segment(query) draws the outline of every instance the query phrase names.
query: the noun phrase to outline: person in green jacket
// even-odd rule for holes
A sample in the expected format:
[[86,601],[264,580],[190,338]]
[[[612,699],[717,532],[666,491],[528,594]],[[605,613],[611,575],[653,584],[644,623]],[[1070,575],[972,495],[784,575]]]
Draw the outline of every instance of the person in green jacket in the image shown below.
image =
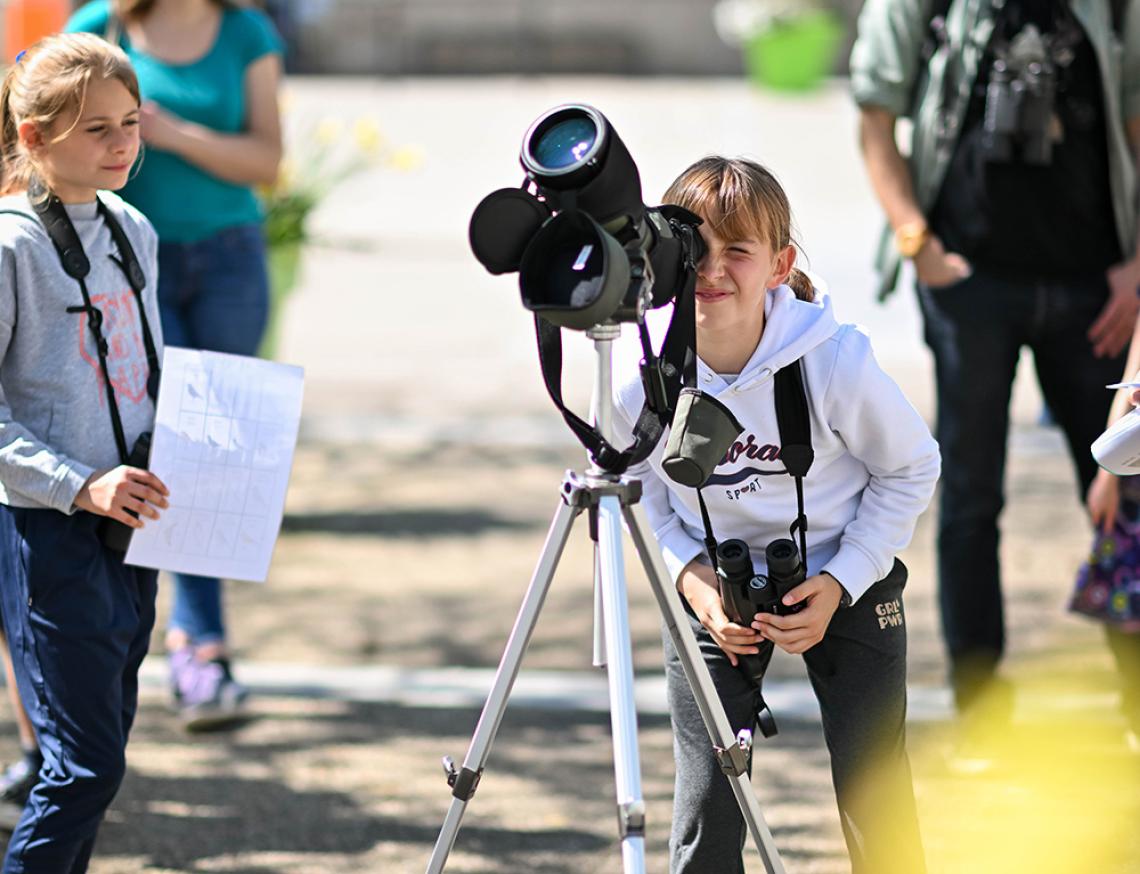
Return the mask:
[[[851,86],[860,111],[860,137],[868,176],[891,227],[880,253],[882,297],[895,287],[900,259],[913,260],[926,340],[934,356],[937,385],[937,432],[944,459],[938,538],[940,607],[956,704],[962,713],[987,700],[1002,714],[1013,708],[1012,689],[997,673],[1005,646],[998,522],[1005,498],[1003,484],[1011,386],[1022,347],[1031,349],[1044,398],[1067,439],[1083,497],[1097,470],[1088,447],[1103,428],[1111,397],[1103,386],[1118,379],[1139,308],[1135,155],[1140,147],[1140,12],[1121,0],[866,0],[851,57]],[[911,121],[910,154],[905,158],[896,141],[896,120],[904,117]]]

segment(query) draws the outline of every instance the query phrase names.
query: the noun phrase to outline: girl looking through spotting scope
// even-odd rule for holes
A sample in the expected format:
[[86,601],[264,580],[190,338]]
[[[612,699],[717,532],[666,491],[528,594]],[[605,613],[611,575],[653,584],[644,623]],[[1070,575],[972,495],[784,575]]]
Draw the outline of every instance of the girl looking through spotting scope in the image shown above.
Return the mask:
[[136,77],[124,53],[94,35],[53,35],[25,50],[7,72],[0,95],[2,154],[0,197],[0,581],[0,605],[20,696],[33,723],[44,762],[7,850],[3,874],[76,874],[86,871],[99,825],[125,773],[125,746],[137,706],[137,675],[155,618],[156,571],[125,566],[122,552],[105,544],[115,525],[140,528],[167,506],[168,490],[154,474],[127,460],[152,429],[162,340],[155,294],[157,238],[142,214],[106,191],[124,186],[138,153],[140,99]]
[[[909,543],[918,517],[932,496],[940,468],[939,450],[925,423],[874,359],[866,333],[836,321],[829,297],[815,290],[805,274],[796,269],[788,199],[773,175],[752,161],[711,157],[693,164],[669,187],[664,200],[699,214],[708,251],[698,266],[696,293],[696,386],[730,410],[744,430],[701,489],[716,538],[746,542],[756,573],[763,573],[766,545],[789,536],[789,526],[798,516],[796,487],[780,457],[781,437],[775,410],[775,377],[782,368],[802,367],[814,460],[803,482],[806,518],[806,579],[783,596],[784,607],[803,606],[783,616],[765,612],[740,625],[728,619],[708,555],[696,490],[674,483],[662,468],[664,441],[633,474],[644,481],[642,500],[734,732],[756,730],[761,691],[739,659],[774,647],[803,656],[821,711],[843,830],[855,874],[920,874],[925,868],[905,743],[905,631],[902,594],[908,572],[895,556]],[[666,669],[677,767],[670,871],[694,874],[743,872],[744,821],[722,772],[670,638],[665,634]],[[644,397],[640,378],[632,377],[616,393],[615,431],[628,443]]]

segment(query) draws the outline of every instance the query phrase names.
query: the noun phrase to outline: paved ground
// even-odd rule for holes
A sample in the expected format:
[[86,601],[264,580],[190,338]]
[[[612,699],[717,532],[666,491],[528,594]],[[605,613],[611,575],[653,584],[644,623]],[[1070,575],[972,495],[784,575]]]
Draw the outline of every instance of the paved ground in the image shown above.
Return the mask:
[[[581,458],[542,392],[529,326],[509,279],[484,275],[464,248],[466,217],[483,192],[520,181],[516,148],[528,121],[548,106],[567,99],[594,100],[614,119],[642,168],[647,200],[654,200],[675,170],[704,151],[751,152],[774,165],[787,182],[814,270],[829,279],[841,316],[870,325],[880,358],[924,412],[930,412],[929,366],[908,296],[883,309],[870,303],[867,255],[879,223],[854,152],[853,115],[839,88],[794,101],[753,92],[735,81],[510,80],[374,82],[333,80],[292,82],[293,127],[312,117],[375,115],[394,145],[417,147],[423,160],[418,172],[375,171],[341,188],[316,218],[326,244],[307,250],[302,285],[286,312],[280,357],[307,367],[306,415],[283,532],[268,584],[231,586],[230,605],[240,670],[258,694],[254,720],[235,732],[196,739],[184,736],[164,706],[160,658],[144,667],[144,703],[130,751],[130,773],[100,839],[95,874],[147,872],[417,872],[424,868],[450,798],[437,763],[444,753],[461,759],[554,509],[560,477]],[[908,554],[914,774],[933,871],[1135,871],[1138,759],[1124,749],[1109,661],[1094,626],[1064,614],[1064,600],[1088,537],[1057,434],[1034,427],[1038,401],[1029,381],[1019,385],[1003,543],[1011,634],[1010,671],[1020,685],[1015,724],[999,736],[971,736],[969,749],[990,768],[948,756],[960,741],[947,713],[933,595],[931,516],[925,516]],[[608,721],[591,661],[591,545],[580,527],[571,540],[524,662],[525,673],[490,756],[487,775],[468,811],[448,871],[494,874],[617,871]],[[754,783],[792,874],[847,871],[818,723],[803,698],[803,670],[794,658],[777,658],[772,669],[783,731],[758,754]],[[664,871],[672,776],[671,734],[661,706],[658,613],[639,571],[629,564],[631,635],[640,678],[642,779],[649,808],[649,871]],[[579,402],[589,394],[589,349],[577,342],[568,354],[568,385]],[[14,751],[7,717],[0,720],[0,754]]]

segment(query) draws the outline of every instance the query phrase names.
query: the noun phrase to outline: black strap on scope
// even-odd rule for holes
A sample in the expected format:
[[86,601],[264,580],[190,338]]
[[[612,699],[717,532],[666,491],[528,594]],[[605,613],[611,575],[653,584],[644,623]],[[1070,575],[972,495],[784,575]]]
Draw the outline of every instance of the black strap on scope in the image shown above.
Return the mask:
[[[103,312],[92,303],[85,279],[90,271],[90,263],[74,226],[62,202],[36,181],[28,191],[33,209],[56,249],[65,272],[79,283],[84,305],[68,307],[67,313],[85,313],[98,355],[108,399],[108,405],[117,448],[123,465],[128,462],[129,452],[108,365],[109,346],[102,332]],[[127,235],[105,202],[97,196],[97,207],[107,226],[119,252],[119,257],[109,256],[122,271],[134,293],[139,314],[148,366],[147,393],[156,404],[160,377],[160,367],[142,296],[146,278]],[[0,210],[32,219],[28,214],[18,210]]]
[[[675,299],[673,314],[659,355],[654,355],[643,314],[639,314],[637,322],[644,357],[640,367],[645,394],[645,402],[633,429],[634,442],[624,450],[619,450],[602,437],[595,427],[567,408],[563,400],[561,384],[562,370],[562,347],[561,328],[536,315],[535,320],[540,363],[547,391],[569,427],[599,467],[611,474],[618,475],[647,458],[660,440],[672,417],[681,388],[681,374],[691,360],[695,368],[695,301],[696,265],[686,264],[687,276],[685,285]],[[598,399],[608,403],[610,399]]]

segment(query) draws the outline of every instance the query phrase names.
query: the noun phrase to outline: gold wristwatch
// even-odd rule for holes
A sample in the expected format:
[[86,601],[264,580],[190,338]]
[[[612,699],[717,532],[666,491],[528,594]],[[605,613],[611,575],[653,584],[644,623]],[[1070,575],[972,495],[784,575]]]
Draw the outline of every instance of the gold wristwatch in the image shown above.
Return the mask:
[[899,226],[895,231],[894,236],[896,249],[903,258],[912,259],[918,255],[930,236],[929,228],[924,221],[913,221]]

